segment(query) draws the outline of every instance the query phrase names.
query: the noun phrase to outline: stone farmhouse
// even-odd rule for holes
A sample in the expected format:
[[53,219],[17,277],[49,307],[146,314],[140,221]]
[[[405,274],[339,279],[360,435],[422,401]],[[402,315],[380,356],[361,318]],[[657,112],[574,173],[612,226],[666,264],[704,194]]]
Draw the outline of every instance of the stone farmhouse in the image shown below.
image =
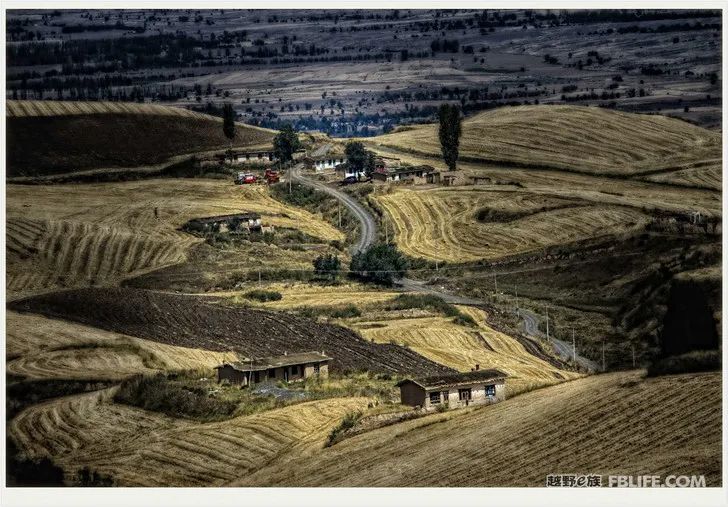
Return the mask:
[[378,168],[372,173],[372,180],[380,182],[401,182],[424,183],[439,183],[439,172],[429,165],[418,165],[416,166],[402,166]]
[[280,380],[287,382],[301,381],[312,376],[328,377],[328,364],[331,359],[322,352],[301,352],[261,358],[225,363],[216,367],[219,382],[226,380],[231,383],[247,386],[264,382],[274,382]]
[[405,379],[397,384],[400,388],[401,400],[402,404],[428,409],[444,406],[451,408],[465,407],[474,404],[488,404],[503,401],[505,397],[505,380],[507,375],[499,370],[493,369],[481,370],[477,364],[475,369],[469,372],[410,379]]

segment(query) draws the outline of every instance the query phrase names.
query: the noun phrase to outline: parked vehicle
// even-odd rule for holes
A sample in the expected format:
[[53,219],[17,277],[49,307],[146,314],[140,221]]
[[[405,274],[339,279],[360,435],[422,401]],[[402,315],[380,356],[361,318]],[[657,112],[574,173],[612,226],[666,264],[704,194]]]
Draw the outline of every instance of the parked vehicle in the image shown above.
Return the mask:
[[257,182],[257,176],[253,174],[247,173],[239,173],[235,181],[235,183],[239,185],[246,184],[253,184]]
[[271,184],[276,183],[280,181],[280,175],[278,171],[270,169],[266,169],[264,176],[265,181],[269,184]]
[[341,185],[348,185],[353,184],[358,182],[358,178],[355,176],[350,176],[345,178],[341,181]]

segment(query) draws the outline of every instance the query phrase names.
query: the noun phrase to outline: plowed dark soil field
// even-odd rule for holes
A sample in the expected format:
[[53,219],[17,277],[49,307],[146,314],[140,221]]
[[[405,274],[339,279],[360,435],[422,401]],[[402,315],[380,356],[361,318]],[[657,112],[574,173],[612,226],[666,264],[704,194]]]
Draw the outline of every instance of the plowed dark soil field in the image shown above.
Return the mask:
[[93,288],[52,293],[13,302],[7,306],[14,311],[29,312],[77,322],[111,331],[169,344],[219,351],[233,350],[246,357],[255,357],[316,350],[323,351],[333,358],[332,369],[342,371],[366,370],[378,373],[401,374],[434,374],[454,371],[399,345],[370,343],[349,329],[281,312],[223,306],[213,298],[180,295],[132,289]]

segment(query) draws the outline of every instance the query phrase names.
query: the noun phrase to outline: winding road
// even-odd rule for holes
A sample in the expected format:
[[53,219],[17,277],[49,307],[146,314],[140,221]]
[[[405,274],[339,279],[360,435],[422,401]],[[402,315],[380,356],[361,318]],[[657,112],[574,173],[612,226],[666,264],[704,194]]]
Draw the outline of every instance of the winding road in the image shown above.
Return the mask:
[[[340,190],[304,176],[301,172],[303,164],[298,164],[290,169],[292,181],[309,186],[326,193],[337,199],[352,212],[360,223],[360,236],[357,242],[351,247],[350,252],[354,254],[365,250],[376,241],[377,225],[375,220],[366,208],[360,204],[357,200]],[[429,294],[438,296],[448,303],[472,306],[480,306],[486,303],[481,300],[455,295],[447,292],[442,288],[433,287],[423,281],[403,278],[396,282],[405,291]],[[543,334],[538,328],[541,317],[533,311],[520,308],[519,313],[523,320],[525,334],[530,337],[539,338],[544,338]],[[550,337],[555,353],[564,360],[572,360],[574,351],[571,344],[556,338]],[[598,365],[593,361],[576,353],[576,362],[585,369],[593,372],[598,370]]]

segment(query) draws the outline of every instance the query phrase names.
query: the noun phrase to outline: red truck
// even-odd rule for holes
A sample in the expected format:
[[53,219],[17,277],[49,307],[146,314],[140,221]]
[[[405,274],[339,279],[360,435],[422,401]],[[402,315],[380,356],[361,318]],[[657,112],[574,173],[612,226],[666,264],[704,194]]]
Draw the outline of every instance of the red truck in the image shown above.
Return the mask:
[[280,176],[279,172],[271,169],[266,169],[264,176],[264,179],[268,182],[266,183],[271,184],[276,183],[280,181]]

